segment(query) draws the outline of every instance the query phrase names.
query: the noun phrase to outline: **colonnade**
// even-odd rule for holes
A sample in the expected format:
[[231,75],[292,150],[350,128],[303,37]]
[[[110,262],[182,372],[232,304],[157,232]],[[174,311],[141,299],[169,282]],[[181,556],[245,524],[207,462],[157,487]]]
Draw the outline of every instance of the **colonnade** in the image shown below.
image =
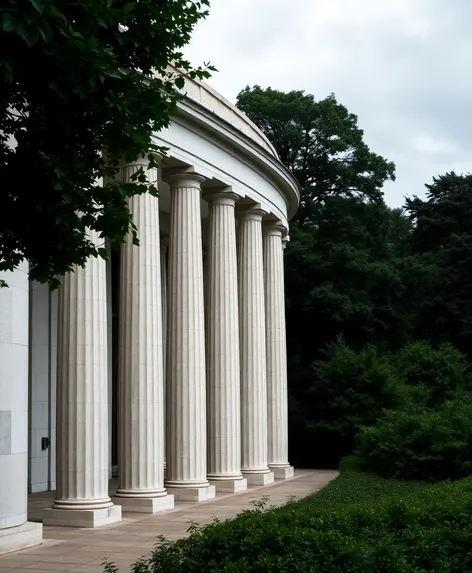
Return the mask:
[[[287,457],[287,393],[283,258],[285,228],[279,221],[266,221],[267,215],[258,205],[240,205],[239,197],[228,189],[204,191],[203,197],[209,204],[209,231],[205,296],[202,240],[201,197],[205,179],[194,172],[165,173],[170,189],[170,226],[166,266],[161,264],[165,245],[160,243],[159,200],[149,194],[133,197],[129,204],[139,231],[140,247],[129,242],[122,247],[120,275],[118,398],[118,457],[119,483],[113,500],[108,495],[108,407],[106,261],[96,258],[64,277],[59,296],[59,318],[57,404],[57,493],[52,507],[44,511],[44,524],[93,527],[121,520],[121,511],[153,513],[173,507],[174,499],[196,501],[214,498],[216,491],[233,492],[245,490],[248,484],[264,485],[294,475]],[[129,178],[139,165],[124,167],[124,178]]]

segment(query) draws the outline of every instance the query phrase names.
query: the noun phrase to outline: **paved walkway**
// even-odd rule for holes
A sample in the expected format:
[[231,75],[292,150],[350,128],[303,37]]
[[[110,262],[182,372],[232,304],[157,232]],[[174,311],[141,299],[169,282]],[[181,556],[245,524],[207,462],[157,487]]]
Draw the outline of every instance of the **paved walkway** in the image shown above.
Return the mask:
[[[40,546],[8,554],[0,557],[0,572],[30,573],[34,572],[103,573],[101,564],[106,558],[114,561],[121,571],[129,571],[129,566],[142,556],[150,554],[157,536],[161,533],[169,539],[177,539],[185,536],[189,523],[193,521],[199,524],[211,522],[215,516],[223,520],[233,517],[243,510],[251,508],[251,501],[260,499],[264,496],[269,496],[268,505],[283,505],[293,496],[300,498],[319,490],[338,475],[336,471],[320,470],[297,470],[294,478],[263,487],[250,487],[247,492],[229,495],[220,495],[214,500],[201,503],[177,502],[175,509],[153,515],[126,513],[122,522],[97,529],[62,528],[50,526],[44,527],[44,543]],[[38,521],[41,514],[41,509],[52,504],[53,493],[43,493],[30,495],[30,519]]]

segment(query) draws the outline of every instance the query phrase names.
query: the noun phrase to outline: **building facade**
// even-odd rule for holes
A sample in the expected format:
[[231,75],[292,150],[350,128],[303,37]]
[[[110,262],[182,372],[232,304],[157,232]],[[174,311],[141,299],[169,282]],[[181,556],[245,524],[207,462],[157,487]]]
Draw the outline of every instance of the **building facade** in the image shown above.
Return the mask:
[[[213,498],[217,492],[232,493],[246,489],[248,483],[262,485],[293,476],[287,453],[287,391],[283,251],[288,238],[288,222],[299,206],[299,186],[278,159],[269,141],[242,113],[204,83],[190,80],[185,87],[187,94],[169,128],[155,136],[156,142],[169,150],[159,169],[146,172],[159,189],[159,199],[148,195],[135,197],[129,202],[139,233],[140,247],[127,243],[117,252],[110,252],[110,260],[94,259],[63,278],[61,288],[54,292],[27,279],[28,264],[3,276],[10,288],[0,290],[0,554],[42,542],[42,524],[27,522],[27,493],[55,490],[53,506],[44,510],[43,523],[52,525],[94,527],[119,521],[125,511],[153,513],[173,507],[174,500],[204,501]],[[141,164],[122,166],[121,175],[126,181]],[[109,479],[116,474],[119,483],[112,497],[109,493]]]

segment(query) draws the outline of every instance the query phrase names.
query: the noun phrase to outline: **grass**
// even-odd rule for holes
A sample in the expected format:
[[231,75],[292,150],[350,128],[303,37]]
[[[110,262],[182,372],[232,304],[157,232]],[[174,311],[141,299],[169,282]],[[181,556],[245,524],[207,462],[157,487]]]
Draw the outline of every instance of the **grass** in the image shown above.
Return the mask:
[[361,471],[354,456],[350,456],[343,459],[340,465],[340,475],[317,493],[311,495],[297,502],[300,507],[307,506],[313,509],[317,508],[322,509],[324,505],[335,504],[348,505],[394,497],[395,496],[406,496],[417,491],[426,486],[421,482],[382,478],[372,474],[367,474]]

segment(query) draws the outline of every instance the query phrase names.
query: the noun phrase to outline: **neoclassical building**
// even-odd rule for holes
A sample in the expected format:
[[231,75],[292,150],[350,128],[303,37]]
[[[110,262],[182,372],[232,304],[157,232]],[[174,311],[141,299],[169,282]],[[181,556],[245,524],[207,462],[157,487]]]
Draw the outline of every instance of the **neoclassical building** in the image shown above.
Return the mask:
[[[299,206],[298,184],[279,160],[273,146],[248,118],[203,82],[188,81],[185,96],[169,128],[155,136],[156,142],[169,150],[161,169],[146,171],[159,190],[159,199],[148,195],[133,198],[129,204],[139,230],[140,248],[127,243],[107,261],[93,259],[64,278],[60,289],[51,293],[46,286],[28,281],[27,263],[14,272],[3,275],[10,288],[0,290],[0,554],[42,542],[42,524],[27,522],[27,492],[56,491],[52,506],[44,510],[44,525],[94,527],[121,521],[123,511],[155,513],[173,507],[174,500],[202,501],[213,498],[217,492],[233,493],[245,490],[248,484],[264,485],[294,475],[287,456],[287,389],[283,262],[283,250],[288,238],[288,222]],[[140,165],[123,165],[121,176],[128,179]],[[117,491],[109,492],[110,477],[118,477]]]

